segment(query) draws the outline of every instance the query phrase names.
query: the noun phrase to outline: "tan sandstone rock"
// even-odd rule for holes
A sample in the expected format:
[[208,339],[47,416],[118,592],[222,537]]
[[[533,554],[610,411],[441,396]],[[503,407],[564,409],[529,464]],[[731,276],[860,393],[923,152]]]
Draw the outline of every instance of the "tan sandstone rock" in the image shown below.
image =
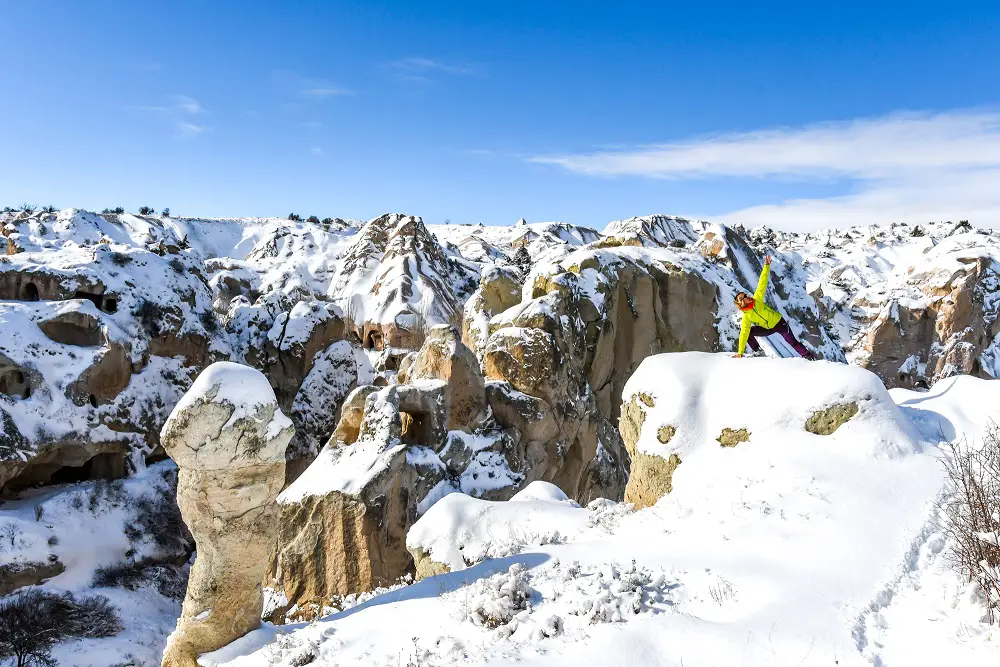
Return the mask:
[[[653,398],[640,393],[622,405],[620,421],[620,432],[631,459],[630,475],[625,491],[624,500],[639,509],[653,505],[662,497],[672,491],[672,474],[681,463],[681,459],[673,453],[667,458],[639,451],[637,445],[647,414],[644,406],[653,407]],[[676,428],[672,425],[660,425],[657,430],[658,441],[667,445],[676,433]]]
[[261,586],[275,545],[278,511],[275,501],[285,479],[285,450],[294,431],[290,420],[282,414],[266,377],[255,369],[223,361],[207,368],[172,412],[162,431],[162,445],[179,466],[178,504],[197,545],[197,558],[191,570],[182,614],[164,652],[163,667],[196,667],[197,655],[220,648],[259,626],[263,602]]

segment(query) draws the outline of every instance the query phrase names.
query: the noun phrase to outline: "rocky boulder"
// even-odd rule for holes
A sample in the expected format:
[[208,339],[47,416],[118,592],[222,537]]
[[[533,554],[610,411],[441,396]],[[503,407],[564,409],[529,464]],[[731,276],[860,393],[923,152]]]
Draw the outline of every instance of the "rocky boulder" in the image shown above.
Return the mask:
[[163,667],[196,667],[199,654],[220,648],[259,626],[263,603],[261,585],[274,549],[278,512],[276,499],[285,479],[285,449],[294,431],[290,420],[282,414],[267,379],[258,371],[235,363],[221,362],[209,366],[175,408],[164,427],[161,438],[165,449],[179,467],[177,498],[183,518],[197,544],[197,558],[192,566],[182,614],[164,652]]
[[[654,355],[643,362],[626,384],[620,423],[621,436],[631,456],[631,469],[624,500],[638,507],[650,506],[677,487],[679,477],[690,466],[705,475],[716,458],[749,448],[762,452],[781,452],[782,448],[820,446],[821,441],[837,443],[858,455],[885,458],[905,456],[921,449],[908,422],[875,374],[859,368],[834,363],[755,358],[733,359],[727,354],[691,353]],[[759,377],[772,378],[769,392],[760,392]],[[699,484],[697,475],[691,483]]]
[[[419,502],[444,478],[444,467],[427,446],[404,445],[404,419],[413,417],[401,403],[399,388],[393,386],[374,392],[361,387],[346,401],[348,406],[365,393],[363,415],[354,442],[331,441],[305,471],[278,499],[281,507],[278,548],[270,568],[271,586],[283,592],[287,603],[274,610],[271,620],[283,623],[290,608],[297,608],[295,619],[310,618],[334,597],[393,583],[413,568],[404,544],[406,530],[416,521]],[[354,433],[354,428],[342,426],[344,421],[356,419],[356,411],[347,408],[337,434]]]

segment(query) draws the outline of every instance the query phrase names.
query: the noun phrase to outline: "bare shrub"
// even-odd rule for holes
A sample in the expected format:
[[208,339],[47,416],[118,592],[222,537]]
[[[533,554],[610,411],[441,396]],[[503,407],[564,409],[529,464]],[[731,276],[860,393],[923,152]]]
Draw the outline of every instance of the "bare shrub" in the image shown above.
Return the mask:
[[38,589],[32,589],[0,599],[0,661],[10,660],[17,667],[48,667],[56,664],[51,654],[51,646],[64,639],[109,637],[118,634],[124,628],[114,606],[103,595],[77,599],[71,592],[58,594]]
[[92,586],[100,588],[104,587],[108,588],[115,587],[133,591],[147,585],[154,586],[162,596],[181,601],[186,593],[187,575],[183,566],[157,563],[149,559],[142,559],[137,561],[124,560],[110,565],[99,567],[95,572],[92,582]]
[[131,519],[125,529],[126,536],[134,546],[148,539],[159,548],[165,557],[178,557],[188,555],[193,547],[193,539],[182,517],[176,501],[176,472],[165,475],[166,486],[157,487],[153,494],[141,496],[133,502]]
[[24,543],[22,537],[23,531],[14,521],[9,521],[0,528],[0,550],[8,546],[13,549]]
[[952,494],[942,503],[943,529],[950,544],[949,557],[954,569],[978,584],[982,593],[990,622],[997,620],[1000,603],[1000,428],[992,422],[978,448],[966,442],[952,444],[945,460],[945,468]]

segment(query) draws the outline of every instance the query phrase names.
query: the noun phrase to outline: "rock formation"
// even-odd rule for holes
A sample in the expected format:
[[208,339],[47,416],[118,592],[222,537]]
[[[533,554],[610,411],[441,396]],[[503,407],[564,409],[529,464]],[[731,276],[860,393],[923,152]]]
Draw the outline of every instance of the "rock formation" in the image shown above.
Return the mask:
[[331,281],[327,294],[343,307],[347,318],[353,323],[366,349],[381,350],[387,347],[416,349],[420,346],[425,329],[432,325],[457,320],[463,304],[475,287],[479,271],[477,265],[448,254],[418,217],[390,214],[369,221],[360,231],[354,244],[345,252]]
[[473,353],[461,343],[457,330],[445,324],[433,328],[409,369],[407,383],[379,389],[369,385],[356,388],[345,401],[336,431],[317,459],[280,497],[281,512],[279,546],[270,572],[275,586],[283,591],[288,602],[271,617],[278,622],[292,606],[297,606],[297,618],[307,617],[336,596],[391,584],[412,569],[412,560],[405,548],[405,533],[431,502],[454,490],[484,495],[512,493],[520,477],[511,444],[516,436],[499,428],[490,418],[484,380]]
[[984,372],[980,358],[997,334],[995,303],[1000,296],[1000,270],[993,268],[994,261],[989,257],[971,256],[958,259],[957,266],[933,267],[913,272],[908,282],[919,291],[920,298],[892,298],[885,304],[870,326],[864,340],[862,365],[880,376],[889,387],[927,387],[942,378],[961,373],[989,377]]
[[197,544],[197,558],[191,569],[182,615],[164,653],[163,667],[195,667],[197,655],[225,645],[259,626],[263,602],[261,585],[274,547],[278,509],[275,500],[285,480],[285,450],[293,434],[292,422],[282,414],[266,377],[252,368],[221,361],[208,367],[172,412],[163,429],[162,443],[179,468],[177,496],[182,515]]
[[[655,355],[644,361],[626,384],[621,420],[621,435],[630,454],[632,465],[624,499],[638,508],[652,505],[675,488],[677,475],[693,457],[717,456],[719,450],[730,451],[748,447],[773,447],[791,438],[797,446],[807,446],[816,439],[868,442],[874,456],[891,457],[907,454],[918,448],[909,423],[876,376],[861,368],[828,362],[784,361],[765,359],[733,359],[727,354],[688,353]],[[771,391],[761,393],[758,382],[761,376],[780,378]]]

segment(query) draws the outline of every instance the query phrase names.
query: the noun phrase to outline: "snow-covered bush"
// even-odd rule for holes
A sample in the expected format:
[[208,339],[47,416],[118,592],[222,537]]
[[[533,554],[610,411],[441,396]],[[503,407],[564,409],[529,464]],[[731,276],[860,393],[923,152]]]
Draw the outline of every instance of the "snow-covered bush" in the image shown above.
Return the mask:
[[466,597],[461,609],[463,617],[476,625],[494,629],[509,624],[518,613],[529,608],[532,591],[528,584],[527,572],[522,564],[514,564],[505,572],[477,581],[465,590]]

